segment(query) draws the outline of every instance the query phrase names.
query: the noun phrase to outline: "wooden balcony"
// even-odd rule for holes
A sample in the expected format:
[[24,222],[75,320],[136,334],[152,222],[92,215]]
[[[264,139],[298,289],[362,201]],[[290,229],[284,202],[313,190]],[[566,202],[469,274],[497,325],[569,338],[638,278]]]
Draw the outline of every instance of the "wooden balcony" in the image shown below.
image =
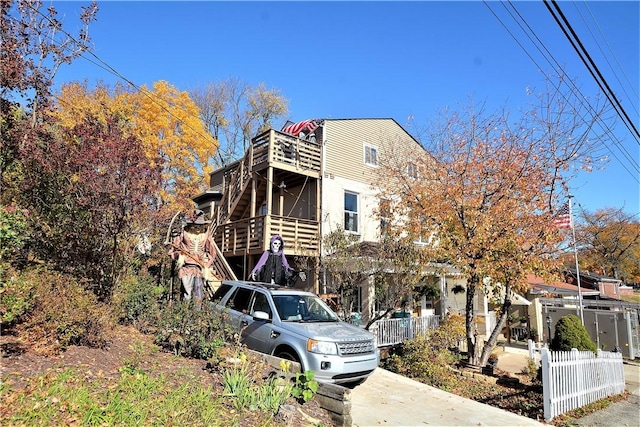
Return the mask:
[[225,257],[262,254],[266,247],[271,236],[276,234],[281,235],[285,243],[285,254],[295,256],[309,256],[314,257],[319,256],[319,225],[318,221],[296,218],[271,215],[264,215],[230,222],[219,225],[216,234],[216,242]]
[[319,178],[321,171],[321,144],[314,142],[297,138],[289,134],[270,129],[254,138],[252,141],[253,150],[252,163],[252,167],[257,170],[272,166],[281,170],[288,171],[313,177]]

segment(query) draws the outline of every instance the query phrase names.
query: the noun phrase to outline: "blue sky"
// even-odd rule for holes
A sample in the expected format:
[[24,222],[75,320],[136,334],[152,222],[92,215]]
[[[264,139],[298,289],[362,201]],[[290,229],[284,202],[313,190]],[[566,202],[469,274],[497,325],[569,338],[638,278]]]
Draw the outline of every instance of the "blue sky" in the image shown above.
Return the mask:
[[[414,126],[423,127],[447,106],[458,110],[471,98],[491,110],[503,107],[516,111],[528,105],[527,88],[543,88],[545,72],[552,72],[558,62],[589,98],[599,94],[598,87],[541,0],[506,2],[459,1],[365,2],[219,2],[99,2],[98,20],[89,28],[96,56],[138,86],[164,79],[182,91],[229,78],[238,78],[254,86],[260,83],[278,90],[289,100],[290,120],[313,118],[392,117],[411,132]],[[561,1],[560,7],[635,126],[640,129],[639,82],[640,1],[581,2]],[[616,143],[610,143],[606,169],[581,174],[570,183],[575,205],[591,211],[607,207],[622,208],[635,217],[640,213],[639,142],[620,121],[615,129]],[[91,85],[99,81],[114,83],[119,77],[87,60],[80,59],[58,71],[56,83],[87,79]],[[68,31],[75,30],[80,2],[53,1]],[[542,42],[544,57],[522,28]]]

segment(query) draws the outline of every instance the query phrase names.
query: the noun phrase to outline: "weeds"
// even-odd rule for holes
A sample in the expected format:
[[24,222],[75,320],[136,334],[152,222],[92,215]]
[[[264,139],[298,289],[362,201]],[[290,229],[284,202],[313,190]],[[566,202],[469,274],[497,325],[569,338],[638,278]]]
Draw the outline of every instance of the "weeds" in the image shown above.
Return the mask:
[[220,314],[205,305],[199,310],[195,310],[191,302],[181,302],[165,308],[160,315],[155,334],[155,343],[166,349],[173,351],[176,355],[207,360],[215,355],[216,351],[224,345],[229,334],[225,329],[224,322]]
[[11,318],[3,309],[3,318],[10,320],[18,318],[22,321],[15,325],[16,330],[23,333],[40,353],[49,354],[58,352],[71,345],[84,345],[90,347],[103,347],[106,342],[106,326],[110,320],[109,308],[100,303],[92,292],[86,290],[83,282],[72,276],[57,272],[45,267],[40,267],[21,271],[1,285],[3,305],[7,302],[11,304]]
[[6,384],[0,385],[0,417],[5,425],[32,425],[36,426],[63,425],[198,425],[223,426],[237,424],[238,414],[231,414],[224,410],[224,402],[221,397],[216,397],[210,389],[202,387],[193,381],[183,382],[177,387],[167,378],[163,376],[153,377],[140,370],[134,370],[124,367],[115,383],[103,384],[107,379],[97,379],[88,382],[74,369],[32,378],[26,389],[14,391]]
[[256,365],[256,361],[249,361],[245,353],[239,353],[236,357],[230,358],[222,372],[224,383],[224,395],[233,398],[234,409],[241,411],[245,408],[267,411],[273,414],[277,413],[281,405],[287,401],[292,395],[294,386],[286,382],[284,377],[271,376],[263,380],[257,372],[249,368]]
[[305,403],[312,399],[319,387],[319,383],[313,379],[314,377],[314,371],[304,371],[306,372],[296,374],[295,381],[292,392],[293,397]]

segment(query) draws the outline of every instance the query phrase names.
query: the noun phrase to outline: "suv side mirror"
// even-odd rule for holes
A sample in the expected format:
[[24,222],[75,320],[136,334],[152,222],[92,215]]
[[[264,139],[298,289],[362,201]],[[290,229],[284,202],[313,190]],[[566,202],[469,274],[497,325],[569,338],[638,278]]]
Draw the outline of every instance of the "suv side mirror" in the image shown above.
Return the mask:
[[263,320],[268,321],[270,320],[269,315],[269,314],[263,311],[262,311],[256,310],[258,311],[254,311],[253,316],[252,316],[254,320]]

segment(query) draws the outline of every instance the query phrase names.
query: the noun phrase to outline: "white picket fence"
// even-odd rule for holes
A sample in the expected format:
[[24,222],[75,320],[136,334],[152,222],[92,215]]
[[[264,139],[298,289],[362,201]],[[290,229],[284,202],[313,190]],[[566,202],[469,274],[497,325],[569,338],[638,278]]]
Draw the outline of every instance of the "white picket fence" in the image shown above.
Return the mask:
[[402,343],[419,335],[423,335],[429,330],[436,329],[439,324],[439,316],[435,315],[428,316],[386,319],[381,319],[373,323],[369,329],[377,338],[378,347],[388,346]]
[[550,351],[546,348],[540,348],[542,372],[544,408],[544,418],[548,422],[556,416],[604,398],[624,392],[625,388],[623,358],[620,352],[605,352],[598,350],[597,355],[589,351],[579,351],[575,349],[571,351]]

